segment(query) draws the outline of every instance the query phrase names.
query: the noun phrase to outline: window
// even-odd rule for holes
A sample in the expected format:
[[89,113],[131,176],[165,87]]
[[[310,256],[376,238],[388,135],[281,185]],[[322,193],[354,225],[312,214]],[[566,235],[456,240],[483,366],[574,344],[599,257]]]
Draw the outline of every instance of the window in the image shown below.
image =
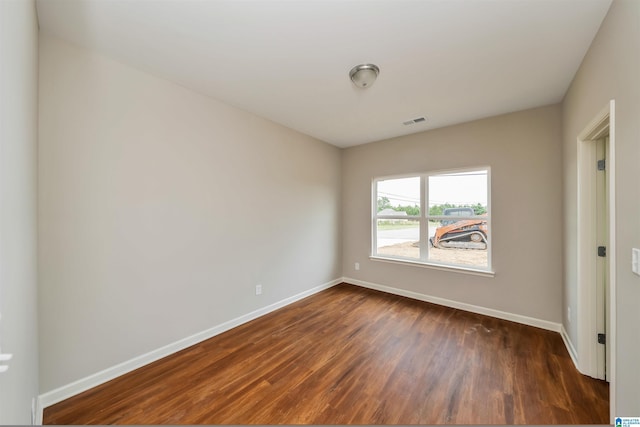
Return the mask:
[[374,179],[373,188],[372,257],[457,268],[486,271],[490,270],[490,172],[489,167],[447,172],[429,173],[417,175]]

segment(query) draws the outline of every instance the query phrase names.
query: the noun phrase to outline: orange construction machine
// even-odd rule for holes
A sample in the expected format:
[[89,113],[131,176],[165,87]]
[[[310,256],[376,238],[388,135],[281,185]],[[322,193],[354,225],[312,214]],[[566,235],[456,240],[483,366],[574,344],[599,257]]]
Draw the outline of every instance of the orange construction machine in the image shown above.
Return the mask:
[[[449,248],[478,249],[482,250],[487,248],[487,236],[488,232],[487,221],[481,216],[477,219],[447,220],[440,221],[442,225],[435,230],[435,234],[430,239],[432,246],[438,248]],[[450,208],[443,211],[444,216],[475,216],[473,208]]]

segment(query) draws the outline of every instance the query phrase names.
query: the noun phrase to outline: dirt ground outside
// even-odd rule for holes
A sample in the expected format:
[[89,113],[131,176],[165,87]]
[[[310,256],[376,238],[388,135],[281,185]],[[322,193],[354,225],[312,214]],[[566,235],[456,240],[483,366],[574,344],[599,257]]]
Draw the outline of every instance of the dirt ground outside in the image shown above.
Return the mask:
[[[431,247],[429,249],[429,260],[453,264],[477,267],[486,267],[488,264],[488,257],[487,250],[457,249],[452,248],[442,249]],[[378,248],[378,255],[389,255],[406,257],[419,259],[420,255],[417,242],[406,242]]]

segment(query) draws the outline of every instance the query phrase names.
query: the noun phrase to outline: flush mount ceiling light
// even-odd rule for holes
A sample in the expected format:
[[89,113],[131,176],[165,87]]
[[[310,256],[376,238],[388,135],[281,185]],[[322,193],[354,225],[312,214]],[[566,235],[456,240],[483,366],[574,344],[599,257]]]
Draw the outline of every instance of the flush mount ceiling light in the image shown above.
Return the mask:
[[361,88],[366,88],[372,85],[376,79],[379,73],[379,67],[373,64],[362,64],[354,67],[349,73],[351,79],[355,85]]

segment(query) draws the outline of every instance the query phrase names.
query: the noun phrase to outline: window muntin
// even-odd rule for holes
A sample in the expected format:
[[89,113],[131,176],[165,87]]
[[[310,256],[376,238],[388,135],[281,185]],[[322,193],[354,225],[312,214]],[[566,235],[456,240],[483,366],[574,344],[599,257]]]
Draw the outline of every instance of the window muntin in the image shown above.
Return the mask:
[[489,271],[491,266],[490,225],[490,169],[486,167],[463,170],[431,173],[410,176],[373,179],[373,190],[375,203],[372,227],[372,256],[453,267]]
[[422,179],[418,176],[412,176],[377,180],[375,185],[376,197],[374,232],[375,240],[375,255],[416,260],[421,260],[420,242],[421,228],[421,199]]

